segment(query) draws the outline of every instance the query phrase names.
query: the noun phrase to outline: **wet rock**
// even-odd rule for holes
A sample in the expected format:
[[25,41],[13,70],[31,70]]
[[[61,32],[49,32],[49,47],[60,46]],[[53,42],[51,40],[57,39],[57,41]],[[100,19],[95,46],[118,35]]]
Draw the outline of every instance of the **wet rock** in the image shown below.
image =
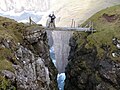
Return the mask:
[[75,49],[76,51],[77,44],[75,38],[71,37],[69,41],[69,46],[71,47],[70,51],[70,55],[68,56],[68,60],[72,59],[72,58],[74,55]]

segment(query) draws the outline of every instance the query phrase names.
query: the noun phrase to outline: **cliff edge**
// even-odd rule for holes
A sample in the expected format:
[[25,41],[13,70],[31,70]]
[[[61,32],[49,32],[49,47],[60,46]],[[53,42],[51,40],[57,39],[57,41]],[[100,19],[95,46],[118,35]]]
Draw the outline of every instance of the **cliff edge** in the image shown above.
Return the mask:
[[41,25],[27,25],[22,23],[18,23],[15,21],[4,17],[0,17],[0,89],[3,90],[58,90],[57,85],[57,71],[51,60],[49,50],[48,44],[47,35],[45,31]]
[[65,86],[65,90],[119,90],[120,88],[120,5],[116,6],[114,6],[103,10],[97,13],[90,18],[83,24],[80,26],[85,26],[87,22],[92,21],[94,25],[94,29],[98,31],[94,33],[88,32],[82,32],[84,33],[79,32],[75,32],[73,36],[70,40],[69,46],[70,44],[71,48],[71,49],[69,57],[69,62],[66,68],[65,74],[66,74]]

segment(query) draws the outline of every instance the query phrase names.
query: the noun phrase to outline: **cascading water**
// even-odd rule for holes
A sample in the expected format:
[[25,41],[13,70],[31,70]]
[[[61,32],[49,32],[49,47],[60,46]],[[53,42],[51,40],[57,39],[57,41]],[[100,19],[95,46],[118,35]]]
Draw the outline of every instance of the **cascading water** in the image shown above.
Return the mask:
[[64,81],[66,78],[65,73],[60,73],[62,74],[58,74],[57,77],[57,81],[59,89],[60,90],[64,90]]
[[[66,79],[65,73],[60,73],[62,74],[58,74],[57,77],[57,81],[59,89],[60,90],[64,90],[64,83],[65,77]],[[55,57],[54,48],[52,46],[50,50],[50,55],[53,62],[56,67],[56,62]]]
[[66,77],[64,72],[65,70],[65,68],[68,62],[68,57],[70,49],[69,44],[69,40],[72,35],[73,32],[61,31],[47,31],[48,41],[49,45],[51,46],[50,53],[52,60],[57,69],[59,73],[58,74],[57,79],[59,90],[64,90],[64,81]]
[[60,73],[64,73],[66,65],[67,65],[68,61],[69,51],[70,51],[69,40],[73,32],[63,31],[54,31],[52,32],[53,42],[54,40],[53,46],[55,54],[56,63],[56,67],[59,73],[60,75]]
[[52,46],[50,49],[50,56],[52,60],[52,61],[56,68],[56,62],[55,57],[54,48]]
[[[50,12],[54,10],[57,17],[56,19],[57,23],[56,24],[60,26],[63,26],[71,24],[70,20],[74,18],[77,21],[82,21],[78,23],[81,23],[91,16],[92,15],[100,10],[105,8],[119,3],[120,1],[120,0],[81,0],[76,0],[74,3],[74,0],[1,0],[0,5],[0,15],[12,18],[20,22],[25,22],[27,21],[29,16],[31,16],[36,23],[42,18],[43,19],[39,22],[43,22],[40,24],[45,24],[46,22],[46,18]],[[49,33],[48,37],[49,41],[49,44],[51,48],[50,50],[51,54],[51,59],[52,57],[53,62],[57,68],[59,72],[58,77],[58,85],[60,90],[63,90],[65,77],[65,73],[64,73],[66,65],[67,65],[68,61],[67,61],[69,53],[70,48],[69,45],[69,41],[70,37],[72,34],[72,32],[54,31],[50,33]]]

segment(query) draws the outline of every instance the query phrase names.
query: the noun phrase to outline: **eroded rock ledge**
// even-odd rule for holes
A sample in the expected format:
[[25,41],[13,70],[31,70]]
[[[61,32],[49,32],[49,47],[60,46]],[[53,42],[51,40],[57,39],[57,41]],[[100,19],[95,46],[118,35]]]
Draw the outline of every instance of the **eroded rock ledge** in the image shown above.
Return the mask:
[[25,36],[24,39],[24,46],[20,45],[16,53],[18,60],[21,65],[19,65],[15,66],[16,70],[16,76],[17,86],[19,86],[19,90],[23,89],[28,90],[57,90],[57,86],[56,79],[57,71],[54,66],[50,58],[49,50],[47,40],[46,32],[43,30],[38,29],[40,28],[32,28],[32,29],[27,31]]
[[[7,65],[1,68],[3,69],[0,68],[1,73],[0,74],[1,84],[0,89],[3,90],[58,90],[57,83],[57,71],[55,67],[52,62],[51,58],[50,57],[49,48],[48,44],[47,35],[45,31],[42,26],[33,25],[29,26],[22,24],[23,25],[18,27],[17,24],[17,22],[10,22],[10,24],[5,26],[0,26],[5,30],[9,28],[12,31],[13,29],[17,31],[13,31],[14,32],[19,32],[16,30],[19,30],[20,31],[16,36],[15,34],[11,32],[12,33],[8,34],[8,38],[4,37],[5,38],[0,37],[0,47],[2,51],[3,49],[3,54],[0,55],[0,60],[2,60],[5,61],[0,63],[5,64]],[[15,27],[11,25],[15,24],[16,25]],[[12,36],[13,36],[15,35],[15,40]],[[19,39],[18,39],[19,37],[21,41],[19,43]],[[22,31],[20,27],[22,27],[23,30]],[[3,60],[4,58],[6,60]],[[4,62],[6,62],[8,63],[5,63]],[[24,29],[23,27],[24,25]],[[14,35],[11,35],[12,34]],[[10,37],[12,38],[9,38]]]
[[119,42],[120,38],[120,23],[119,25],[120,19],[120,13],[119,8],[120,10],[120,5],[118,5],[103,10],[97,13],[90,18],[84,23],[80,26],[85,26],[86,23],[90,21],[92,21],[94,24],[94,29],[98,31],[94,33],[89,33],[75,32],[73,36],[70,40],[71,51],[70,52],[69,58],[69,62],[66,68],[66,71],[65,90],[120,90],[120,40]]
[[[106,45],[101,46],[101,47],[104,51],[104,54],[102,58],[101,58],[97,55],[98,53],[97,49],[93,44],[93,47],[91,48],[87,48],[85,47],[87,43],[86,37],[84,37],[83,43],[81,42],[82,43],[80,47],[78,46],[76,42],[76,38],[74,37],[73,36],[70,40],[71,51],[70,52],[69,58],[69,62],[66,68],[66,71],[65,90],[119,90],[120,88],[120,62],[116,60],[114,60],[110,57],[109,50],[110,47]],[[112,43],[112,40],[111,41]]]
[[[74,37],[70,42],[72,45],[73,43],[75,44],[71,46],[71,52],[69,58],[69,62],[66,68],[66,71],[65,90],[119,90],[120,88],[120,62],[112,60],[106,53],[106,51],[105,52],[104,57],[103,57],[100,59],[97,55],[98,52],[95,46],[93,46],[93,48],[86,49],[84,46],[84,45],[78,48],[76,43]],[[109,49],[106,46],[106,50]],[[108,51],[107,53],[109,53]]]

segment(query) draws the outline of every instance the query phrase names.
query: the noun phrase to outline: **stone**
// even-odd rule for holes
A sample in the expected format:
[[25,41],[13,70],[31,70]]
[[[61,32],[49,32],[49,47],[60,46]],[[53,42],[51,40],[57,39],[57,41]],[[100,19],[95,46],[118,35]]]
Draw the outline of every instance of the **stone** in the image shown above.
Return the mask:
[[[109,49],[108,51],[105,47],[103,50],[105,50],[106,54],[100,59],[99,57],[98,59],[97,52],[98,52],[96,47],[94,46],[91,48],[85,48],[84,45],[81,49],[81,47],[77,47],[73,49],[73,46],[77,46],[76,45],[76,42],[73,40],[75,39],[70,39],[75,43],[71,43],[70,42],[71,47],[71,51],[69,57],[69,62],[67,66],[65,71],[66,77],[64,90],[119,90],[120,88],[120,72],[120,62],[118,61],[112,60],[109,55]],[[112,54],[116,55],[116,52],[118,53],[119,50],[116,50],[118,51],[112,53]]]
[[[18,61],[22,66],[23,67],[19,66],[16,71],[17,85],[19,88],[19,90],[23,89],[26,90],[57,90],[57,82],[54,77],[58,78],[57,77],[57,72],[55,68],[55,66],[53,66],[52,61],[50,59],[49,50],[47,40],[47,38],[45,38],[47,34],[42,30],[37,29],[39,28],[33,28],[27,33],[31,33],[30,36],[26,36],[27,43],[25,42],[24,42],[27,47],[20,45],[17,51],[16,50],[16,55],[19,59]],[[31,45],[30,47],[28,46]],[[32,50],[29,50],[30,49]]]
[[11,79],[13,82],[15,80],[15,76],[14,73],[7,70],[3,70],[2,73],[3,75],[9,79]]

